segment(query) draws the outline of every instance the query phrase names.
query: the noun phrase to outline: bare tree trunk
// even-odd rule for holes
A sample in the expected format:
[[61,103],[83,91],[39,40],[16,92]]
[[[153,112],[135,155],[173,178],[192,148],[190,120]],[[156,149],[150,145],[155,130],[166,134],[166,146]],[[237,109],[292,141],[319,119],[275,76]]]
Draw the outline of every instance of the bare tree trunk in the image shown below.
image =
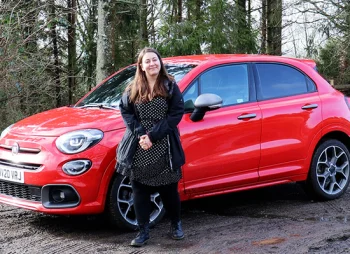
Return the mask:
[[147,19],[147,0],[140,0],[140,35],[141,47],[148,45],[148,38]]
[[59,59],[58,44],[56,26],[56,20],[55,22],[56,16],[56,8],[54,2],[54,0],[50,0],[50,13],[51,29],[50,34],[52,42],[53,55],[54,63],[53,69],[55,84],[55,107],[57,107],[61,106],[61,94],[60,96],[61,91],[60,74]]
[[[196,6],[195,13],[196,23],[199,24],[201,19],[202,14],[201,13],[201,9],[203,2],[203,0],[195,0]],[[201,44],[197,43],[198,44],[195,50],[196,55],[197,54],[201,54],[201,50],[200,45]]]
[[[246,0],[236,0],[237,7],[238,13],[237,11],[238,14],[236,18],[238,22],[237,29],[238,29],[237,33],[241,35],[241,37],[246,38],[248,37],[247,30],[248,32],[246,17],[247,17],[246,6]],[[246,50],[246,40],[238,40],[237,46],[236,53],[247,53]]]
[[252,12],[251,5],[251,0],[248,0],[248,7],[247,11],[248,15],[248,26],[250,30],[251,28],[251,16]]
[[170,18],[171,24],[172,24],[177,21],[177,0],[172,0],[169,2],[171,2],[170,6],[171,10]]
[[150,38],[149,37],[151,45],[154,45],[156,41],[156,34],[155,29],[156,15],[155,13],[156,5],[154,0],[153,1],[151,0],[151,6],[150,11],[151,21],[150,19],[151,24],[151,28],[149,32]]
[[191,9],[191,5],[189,0],[186,1],[187,12],[186,15],[187,13],[186,17],[187,15],[187,20],[191,20],[192,16]]
[[99,0],[98,3],[98,29],[97,44],[96,75],[96,83],[100,83],[106,76],[105,66],[106,62],[106,46],[107,48],[106,41],[106,30],[105,32],[106,26],[106,15],[105,8],[107,5],[105,1],[103,0]]
[[75,79],[76,71],[76,0],[67,0],[67,5],[69,10],[68,15],[68,24],[69,22],[68,31],[68,85],[68,92],[69,104],[73,104],[73,103],[75,99],[74,97],[76,85],[76,77]]
[[261,42],[260,53],[262,54],[266,54],[266,49],[267,31],[267,0],[262,0],[262,10],[261,27],[261,35],[262,33]]
[[268,54],[277,55],[282,55],[282,41],[281,43],[282,37],[282,0],[267,0],[267,52]]
[[110,49],[110,58],[108,59],[112,59],[112,63],[115,64],[117,64],[119,55],[118,54],[119,48],[118,50],[118,45],[119,45],[117,41],[119,37],[118,24],[120,22],[119,18],[117,14],[117,5],[115,5],[111,8],[110,13],[111,11],[110,25],[111,23],[110,28],[108,32],[109,32],[110,36],[108,36],[108,42]]
[[177,6],[178,4],[177,9],[177,22],[180,23],[182,22],[182,9],[183,11],[182,4],[182,0],[177,0]]
[[[23,17],[26,22],[22,22],[21,26],[23,27],[23,42],[26,50],[27,57],[32,57],[37,51],[36,41],[34,33],[34,29],[36,22],[37,14],[34,7],[37,2],[30,0],[25,0],[23,7],[23,12],[27,17],[25,18]],[[33,114],[36,110],[36,105],[38,104],[39,92],[38,94],[39,89],[31,82],[27,84],[25,96],[23,93],[21,100],[21,109],[29,115]],[[23,82],[19,77],[19,83]]]
[[96,33],[97,27],[96,21],[97,9],[96,4],[97,6],[97,0],[92,0],[92,6],[89,13],[89,20],[90,20],[87,32],[88,37],[87,48],[88,60],[87,67],[88,87],[88,91],[90,91],[95,83],[95,79],[92,78],[95,70],[96,58],[96,46],[94,38]]
[[202,0],[195,0],[196,2],[196,8],[195,12],[196,20],[200,20],[201,16],[201,12]]

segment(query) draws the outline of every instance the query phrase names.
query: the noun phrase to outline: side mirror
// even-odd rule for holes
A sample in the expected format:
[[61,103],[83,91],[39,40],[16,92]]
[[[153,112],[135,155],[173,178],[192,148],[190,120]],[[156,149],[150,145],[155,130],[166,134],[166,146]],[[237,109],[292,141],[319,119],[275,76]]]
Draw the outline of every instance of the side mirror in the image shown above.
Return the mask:
[[208,93],[206,94],[202,94],[198,96],[194,103],[195,108],[193,112],[190,117],[191,120],[195,122],[198,121],[202,120],[206,112],[208,111],[217,109],[221,107],[223,101],[221,97],[215,94],[212,94]]
[[185,101],[184,106],[185,113],[193,112],[194,108],[195,108],[194,103],[192,100],[193,99],[188,99],[190,100]]

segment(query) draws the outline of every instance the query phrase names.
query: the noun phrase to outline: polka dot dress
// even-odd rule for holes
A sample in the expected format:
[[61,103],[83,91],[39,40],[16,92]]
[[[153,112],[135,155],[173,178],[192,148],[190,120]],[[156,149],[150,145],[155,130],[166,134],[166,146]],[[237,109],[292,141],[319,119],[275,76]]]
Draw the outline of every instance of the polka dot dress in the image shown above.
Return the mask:
[[[150,149],[144,151],[139,144],[134,157],[130,178],[131,180],[135,180],[143,184],[153,186],[165,185],[179,181],[182,177],[181,170],[171,170],[170,163],[168,141],[167,135],[166,137],[153,143]],[[144,103],[139,103],[135,104],[139,116],[141,121],[141,125],[148,131],[152,128],[154,124],[166,117],[168,107],[166,99],[162,97],[154,97],[151,101]]]

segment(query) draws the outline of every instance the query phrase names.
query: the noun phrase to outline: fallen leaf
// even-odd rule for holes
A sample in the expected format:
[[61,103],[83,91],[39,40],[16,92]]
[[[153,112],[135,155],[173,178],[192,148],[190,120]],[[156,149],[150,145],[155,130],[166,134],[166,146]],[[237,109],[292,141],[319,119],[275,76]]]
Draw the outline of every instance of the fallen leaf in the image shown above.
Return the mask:
[[285,239],[283,238],[273,238],[264,240],[261,241],[253,242],[253,245],[264,245],[277,244],[285,241]]

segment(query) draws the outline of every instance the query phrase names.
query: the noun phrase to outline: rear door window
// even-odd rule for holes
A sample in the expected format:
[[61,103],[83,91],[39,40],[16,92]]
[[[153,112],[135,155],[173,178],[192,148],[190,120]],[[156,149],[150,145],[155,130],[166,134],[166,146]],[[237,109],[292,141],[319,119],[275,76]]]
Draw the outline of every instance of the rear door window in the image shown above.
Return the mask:
[[312,92],[316,91],[316,87],[312,80],[308,78],[305,74],[294,68],[286,65],[271,63],[255,63],[257,74],[257,80],[259,85],[258,90],[258,99],[263,100],[267,99],[283,97],[290,96]]

